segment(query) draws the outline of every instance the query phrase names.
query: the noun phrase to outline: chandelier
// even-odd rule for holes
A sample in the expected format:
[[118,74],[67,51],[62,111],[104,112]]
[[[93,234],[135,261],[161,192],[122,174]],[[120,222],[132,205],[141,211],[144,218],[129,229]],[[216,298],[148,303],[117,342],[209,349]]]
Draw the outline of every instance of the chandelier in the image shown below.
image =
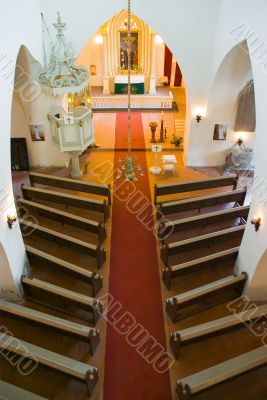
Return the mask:
[[132,155],[131,152],[132,139],[131,130],[131,47],[132,43],[131,30],[131,0],[128,0],[128,10],[127,33],[127,55],[128,61],[128,82],[127,86],[128,98],[128,152],[123,160],[118,159],[122,164],[121,171],[118,171],[117,178],[118,180],[123,174],[125,181],[133,181],[131,180],[137,181],[139,176],[145,176],[141,166],[138,162],[137,157]]

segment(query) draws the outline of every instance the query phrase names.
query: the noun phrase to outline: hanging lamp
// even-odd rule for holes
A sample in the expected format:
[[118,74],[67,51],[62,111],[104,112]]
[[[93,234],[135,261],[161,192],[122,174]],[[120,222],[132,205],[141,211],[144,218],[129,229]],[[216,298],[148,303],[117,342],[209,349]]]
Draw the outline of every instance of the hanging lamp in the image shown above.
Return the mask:
[[128,152],[124,159],[125,160],[118,160],[122,162],[122,171],[118,173],[117,178],[118,180],[123,174],[125,181],[133,181],[131,180],[137,181],[139,176],[144,176],[144,173],[140,164],[138,164],[137,157],[132,155],[131,151],[132,143],[131,120],[131,48],[133,39],[131,35],[131,0],[128,0],[127,31],[127,56],[128,60],[127,64],[128,68],[128,81],[127,85],[128,103]]

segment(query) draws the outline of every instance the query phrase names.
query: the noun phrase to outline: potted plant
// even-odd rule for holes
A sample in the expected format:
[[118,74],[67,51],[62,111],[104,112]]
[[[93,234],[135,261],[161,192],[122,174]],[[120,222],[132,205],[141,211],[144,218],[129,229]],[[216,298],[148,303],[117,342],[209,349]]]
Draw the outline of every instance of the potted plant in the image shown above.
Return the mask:
[[177,147],[179,147],[183,141],[183,137],[179,136],[178,137],[175,133],[174,135],[173,133],[172,138],[171,144],[173,144]]

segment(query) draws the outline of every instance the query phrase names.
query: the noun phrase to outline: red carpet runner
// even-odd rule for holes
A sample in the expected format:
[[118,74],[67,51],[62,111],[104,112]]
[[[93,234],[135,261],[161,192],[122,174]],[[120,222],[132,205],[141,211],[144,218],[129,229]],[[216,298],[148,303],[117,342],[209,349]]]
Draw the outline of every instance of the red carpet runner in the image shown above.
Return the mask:
[[[165,348],[166,342],[161,298],[160,281],[157,263],[156,240],[152,231],[147,230],[133,214],[127,210],[124,203],[114,194],[113,203],[110,273],[109,293],[123,306],[122,311],[117,313],[116,319],[125,312],[131,313],[136,318],[136,324],[141,324],[155,340]],[[127,343],[125,334],[121,334],[112,326],[108,323],[105,362],[104,391],[104,400],[171,400],[171,391],[168,371],[160,374],[138,353],[136,348]],[[127,141],[127,113],[117,113],[115,148],[125,148]],[[145,177],[141,177],[133,184],[150,201],[150,191],[145,152],[140,151],[135,153],[145,173]],[[141,112],[132,113],[133,148],[145,148]],[[115,167],[122,167],[117,159],[125,157],[125,152],[115,151]],[[152,209],[151,204],[145,214],[151,219]],[[123,185],[123,179],[120,179],[115,185]],[[109,315],[110,320],[112,313],[115,320],[114,314],[110,308]],[[138,350],[142,353],[142,345]],[[150,358],[154,359],[152,353]]]

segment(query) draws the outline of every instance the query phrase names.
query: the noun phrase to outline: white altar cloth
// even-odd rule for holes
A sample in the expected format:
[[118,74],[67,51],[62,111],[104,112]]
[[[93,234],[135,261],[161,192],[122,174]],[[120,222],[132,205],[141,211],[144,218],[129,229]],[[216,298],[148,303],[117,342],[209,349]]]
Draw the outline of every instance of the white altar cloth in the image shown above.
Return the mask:
[[[131,77],[130,82],[134,84],[137,83],[144,83],[145,79],[144,80],[144,75],[139,74],[137,75],[131,75]],[[120,84],[127,84],[128,82],[128,75],[115,75],[115,83]]]

